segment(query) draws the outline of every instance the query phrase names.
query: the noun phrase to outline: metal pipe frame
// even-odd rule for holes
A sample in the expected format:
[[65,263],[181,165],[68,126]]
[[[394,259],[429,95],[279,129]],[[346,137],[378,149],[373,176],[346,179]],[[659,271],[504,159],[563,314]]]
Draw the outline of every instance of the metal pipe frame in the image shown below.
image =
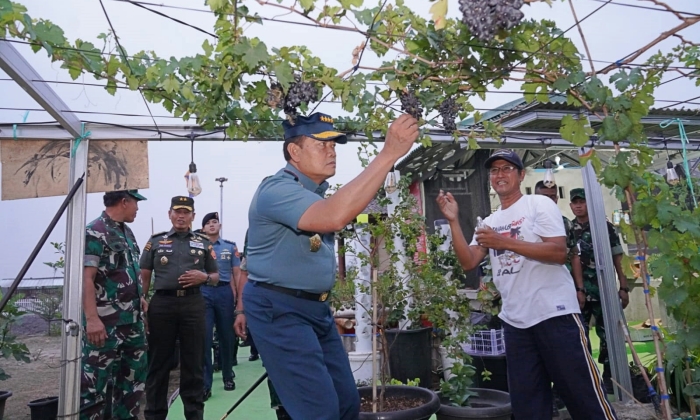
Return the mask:
[[[68,207],[66,235],[66,275],[64,281],[63,318],[68,321],[62,333],[61,376],[58,413],[61,418],[78,420],[80,408],[80,386],[82,342],[81,337],[83,264],[84,252],[87,187],[87,181],[81,183]],[[74,185],[83,175],[87,174],[88,140],[75,141],[82,136],[82,123],[74,113],[63,111],[69,108],[18,51],[10,43],[0,42],[0,68],[4,71],[56,120],[60,123],[60,128],[54,126],[53,130],[62,133],[62,139],[71,139],[69,188]],[[2,134],[7,134],[8,130],[4,128]]]
[[[159,125],[160,132],[150,126],[115,126],[102,124],[86,123],[86,130],[91,131],[91,140],[146,141],[191,141],[189,135],[194,134],[198,141],[264,141],[281,142],[282,138],[262,138],[252,137],[246,140],[238,139],[231,140],[222,132],[210,132],[194,125]],[[529,131],[505,130],[500,138],[488,137],[477,141],[483,148],[546,149],[551,151],[560,150],[570,150],[577,147],[556,133],[545,131]],[[12,124],[0,124],[0,139],[35,140],[67,140],[74,137],[57,124],[34,125],[19,125],[15,132]],[[660,137],[648,137],[648,148],[659,150],[682,150],[682,142],[678,139],[664,139]],[[454,143],[453,137],[441,130],[425,130],[434,143]],[[598,140],[591,144],[598,150],[614,150],[615,146],[611,141]],[[700,149],[700,136],[690,133],[689,139],[691,143],[688,149]],[[365,142],[369,140],[365,135],[352,134],[347,137],[350,142]],[[379,131],[374,134],[374,141],[383,142],[383,137]],[[621,147],[629,147],[629,142],[618,142]]]
[[[624,322],[612,256],[612,251],[610,245],[602,190],[592,166],[589,161],[581,170],[583,178],[595,259],[597,275],[603,312],[610,363],[613,376],[626,392],[621,392],[617,386],[613,386],[616,397],[624,403],[629,401],[628,395],[632,395],[632,386],[627,357],[624,335],[620,321]],[[584,155],[587,149],[581,148],[579,152],[580,157]]]

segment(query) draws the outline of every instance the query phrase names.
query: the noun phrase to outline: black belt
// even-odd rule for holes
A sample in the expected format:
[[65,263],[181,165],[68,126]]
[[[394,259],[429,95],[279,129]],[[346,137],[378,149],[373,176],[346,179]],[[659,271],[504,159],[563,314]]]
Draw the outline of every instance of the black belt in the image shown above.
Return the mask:
[[163,290],[155,290],[155,294],[159,295],[180,297],[197,294],[200,294],[200,290],[199,287],[194,287],[192,288],[183,289]]
[[249,280],[254,286],[259,286],[264,288],[307,300],[324,302],[328,299],[330,292],[324,292],[319,294],[315,293],[312,293],[300,290],[287,288],[257,281]]
[[230,283],[231,282],[223,282],[219,281],[217,284],[213,285],[208,285],[204,284],[203,286],[212,287],[222,287],[224,286],[229,287]]

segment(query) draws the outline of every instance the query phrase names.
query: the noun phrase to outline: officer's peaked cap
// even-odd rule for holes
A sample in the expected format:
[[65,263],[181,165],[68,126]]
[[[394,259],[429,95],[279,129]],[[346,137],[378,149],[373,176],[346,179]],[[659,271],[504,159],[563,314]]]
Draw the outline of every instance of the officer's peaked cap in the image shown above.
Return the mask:
[[285,140],[300,136],[307,136],[322,141],[335,141],[336,143],[345,144],[347,141],[347,136],[343,133],[336,131],[333,124],[333,119],[328,115],[321,113],[315,113],[309,116],[297,116],[293,124],[287,120],[283,121],[284,135]]
[[192,197],[182,196],[176,196],[172,198],[170,209],[174,210],[181,209],[186,209],[194,212],[194,200]]

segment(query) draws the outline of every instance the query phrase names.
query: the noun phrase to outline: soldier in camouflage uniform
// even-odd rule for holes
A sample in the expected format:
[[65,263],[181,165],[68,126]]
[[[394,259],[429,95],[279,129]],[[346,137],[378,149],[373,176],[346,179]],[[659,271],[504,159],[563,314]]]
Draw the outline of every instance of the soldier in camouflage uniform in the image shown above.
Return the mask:
[[[103,197],[105,209],[99,217],[87,225],[86,232],[83,295],[83,335],[80,420],[94,420],[103,418],[128,419],[137,419],[139,411],[139,401],[143,395],[147,364],[147,348],[143,313],[146,309],[141,286],[139,261],[140,251],[132,231],[126,224],[134,221],[138,208],[138,201],[146,199],[136,190],[108,192]],[[116,372],[113,382],[113,413],[105,413],[107,384],[112,372]]]
[[[571,233],[572,240],[576,245],[576,251],[572,257],[572,274],[577,285],[577,294],[580,300],[584,298],[585,302],[582,312],[586,326],[590,324],[591,318],[595,317],[595,331],[600,340],[600,352],[598,362],[604,364],[603,379],[608,392],[612,392],[611,374],[600,293],[588,213],[586,203],[585,190],[581,188],[571,189],[570,196],[571,201],[570,206],[576,218],[573,222]],[[620,283],[619,297],[623,308],[626,308],[629,302],[629,289],[626,277],[622,268],[623,251],[619,237],[611,223],[607,222],[609,241],[612,253],[615,270]]]

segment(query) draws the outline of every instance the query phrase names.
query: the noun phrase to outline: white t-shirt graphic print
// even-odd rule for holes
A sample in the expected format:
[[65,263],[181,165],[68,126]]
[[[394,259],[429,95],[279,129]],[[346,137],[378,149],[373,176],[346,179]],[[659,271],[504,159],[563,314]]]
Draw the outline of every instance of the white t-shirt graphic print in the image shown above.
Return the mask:
[[[489,249],[494,282],[502,297],[502,309],[498,317],[516,328],[528,328],[542,321],[553,317],[580,312],[573,280],[565,265],[545,263],[524,257],[508,250],[497,250]],[[484,223],[500,234],[515,239],[533,243],[542,243],[542,237],[564,237],[565,232],[561,213],[555,203],[548,197],[536,195],[525,195],[510,207],[504,210],[499,209],[485,219]],[[478,245],[474,238],[470,245]]]

